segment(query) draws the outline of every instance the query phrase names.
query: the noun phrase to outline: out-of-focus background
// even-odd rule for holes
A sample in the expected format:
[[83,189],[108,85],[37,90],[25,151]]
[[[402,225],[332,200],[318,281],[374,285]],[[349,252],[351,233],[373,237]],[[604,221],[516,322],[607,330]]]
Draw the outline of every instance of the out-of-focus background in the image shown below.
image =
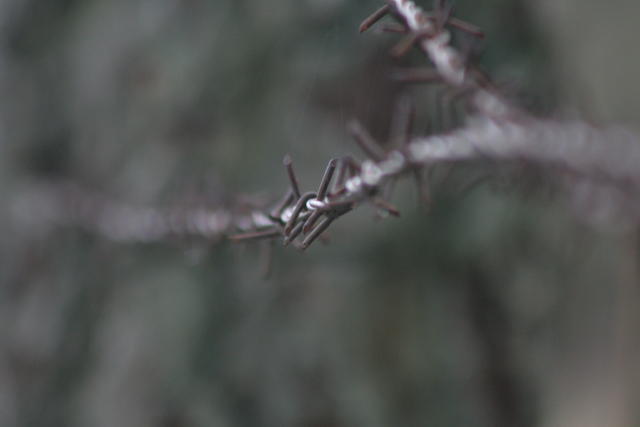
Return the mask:
[[[140,206],[225,203],[239,194],[277,196],[287,184],[280,159],[291,152],[304,187],[314,187],[328,158],[356,152],[345,132],[345,121],[358,116],[380,140],[388,134],[389,117],[401,88],[387,80],[396,64],[387,56],[395,36],[357,33],[357,24],[381,2],[366,0],[2,0],[0,10],[0,426],[309,426],[469,426],[628,427],[640,425],[638,350],[639,241],[636,228],[612,220],[596,221],[543,177],[514,173],[462,194],[455,190],[471,178],[459,172],[435,190],[433,207],[425,213],[410,186],[400,191],[395,201],[404,209],[401,220],[374,221],[372,210],[360,209],[332,228],[330,245],[316,245],[304,254],[276,247],[270,280],[262,279],[260,246],[175,240],[147,244],[114,242],[83,230],[30,221],[37,213],[13,209],[11,202],[41,183],[74,182],[95,192]],[[638,4],[634,0],[457,1],[457,14],[487,31],[481,63],[510,92],[535,113],[638,126],[640,62],[634,44]],[[426,89],[410,90],[424,116],[437,95]],[[404,61],[422,63],[419,53]]]

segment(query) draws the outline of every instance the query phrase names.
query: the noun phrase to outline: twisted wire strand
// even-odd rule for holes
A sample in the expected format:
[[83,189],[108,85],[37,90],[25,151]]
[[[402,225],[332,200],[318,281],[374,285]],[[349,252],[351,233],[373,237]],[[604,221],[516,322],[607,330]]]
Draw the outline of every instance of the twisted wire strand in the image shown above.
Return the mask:
[[580,121],[566,122],[538,119],[506,101],[485,76],[475,72],[465,61],[462,55],[451,44],[451,35],[446,26],[451,19],[446,10],[436,10],[430,15],[410,0],[387,0],[387,4],[364,21],[360,28],[361,33],[390,13],[399,21],[409,35],[411,44],[416,44],[428,57],[439,80],[453,88],[467,91],[475,115],[468,118],[466,125],[460,129],[447,133],[408,140],[403,147],[382,154],[366,130],[357,124],[350,130],[367,158],[336,192],[329,194],[326,201],[316,212],[326,212],[329,219],[335,209],[343,209],[342,215],[366,200],[380,206],[387,206],[391,213],[394,207],[379,197],[385,185],[399,177],[439,163],[456,163],[477,161],[508,162],[522,160],[549,170],[567,171],[575,176],[614,186],[632,197],[629,204],[637,217],[640,211],[637,201],[640,185],[640,146],[637,137],[624,129],[612,128],[602,129]]
[[265,213],[257,209],[239,211],[235,209],[185,206],[176,206],[163,208],[139,206],[122,202],[96,193],[67,182],[34,186],[22,192],[12,204],[13,216],[23,224],[47,224],[48,226],[80,228],[109,240],[124,242],[152,243],[168,239],[199,238],[213,241],[222,239],[234,233],[252,233],[271,226],[272,222]]
[[[60,225],[75,225],[110,239],[120,241],[152,242],[171,238],[198,237],[210,240],[229,239],[239,241],[281,238],[284,244],[304,250],[323,234],[335,220],[365,202],[370,202],[379,209],[397,217],[398,210],[383,198],[385,188],[399,177],[412,174],[420,180],[420,172],[433,165],[491,161],[498,164],[515,161],[524,161],[551,172],[558,170],[569,172],[572,176],[607,185],[622,192],[637,221],[640,217],[640,143],[636,135],[619,128],[601,128],[579,121],[566,122],[538,119],[506,101],[486,77],[472,69],[466,62],[462,54],[451,45],[451,35],[446,25],[470,26],[457,22],[443,5],[428,14],[411,0],[387,0],[386,5],[373,13],[359,28],[362,32],[390,13],[402,26],[401,32],[409,35],[411,44],[419,47],[433,64],[435,76],[452,89],[465,90],[475,113],[468,117],[463,127],[443,134],[412,138],[407,135],[394,135],[392,139],[404,140],[404,144],[386,153],[375,143],[364,127],[353,123],[350,130],[367,157],[361,164],[350,157],[331,160],[316,190],[302,193],[290,157],[286,155],[284,164],[290,184],[281,201],[271,208],[236,209],[199,207],[143,208],[115,202],[82,190],[72,185],[63,185],[33,193],[16,204],[18,217],[38,216],[39,220]],[[405,123],[401,119],[398,129],[410,128],[411,111],[404,111]]]
[[477,116],[465,127],[447,134],[413,139],[406,147],[392,151],[380,162],[366,160],[362,166],[362,172],[348,181],[345,186],[347,190],[342,198],[358,202],[390,180],[406,173],[412,168],[421,168],[440,163],[456,163],[472,161],[488,161],[503,162],[523,160],[538,166],[567,170],[579,176],[621,186],[634,193],[640,191],[640,142],[635,134],[621,128],[599,128],[580,121],[560,122],[549,120],[528,120],[524,122],[503,122]]
[[406,31],[411,34],[415,42],[428,57],[440,79],[448,85],[457,89],[470,91],[469,96],[470,103],[475,110],[481,114],[496,119],[512,119],[524,114],[519,108],[505,100],[485,77],[474,71],[469,65],[462,54],[451,43],[452,39],[450,31],[446,28],[446,24],[452,19],[448,16],[443,17],[440,23],[437,14],[448,13],[437,9],[433,14],[429,14],[410,0],[387,0],[389,13],[395,15],[405,27]]

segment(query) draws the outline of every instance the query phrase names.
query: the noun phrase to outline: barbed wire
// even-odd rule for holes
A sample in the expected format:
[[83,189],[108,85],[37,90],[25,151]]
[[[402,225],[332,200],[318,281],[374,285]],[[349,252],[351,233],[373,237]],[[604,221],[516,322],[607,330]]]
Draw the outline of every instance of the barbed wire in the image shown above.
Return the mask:
[[40,224],[45,224],[49,227],[76,227],[113,241],[149,243],[172,239],[199,238],[209,240],[219,240],[232,233],[243,232],[256,232],[265,227],[271,225],[271,220],[260,210],[249,207],[229,208],[213,208],[206,206],[185,206],[145,207],[119,201],[92,191],[70,182],[60,182],[34,185],[21,192],[11,204],[13,216],[29,227],[36,227]]
[[174,237],[196,236],[210,240],[229,239],[236,242],[281,238],[284,244],[304,250],[314,243],[335,221],[364,202],[369,202],[382,212],[398,217],[399,212],[387,199],[387,189],[400,177],[413,174],[425,199],[429,197],[427,188],[420,175],[423,170],[434,165],[490,161],[496,163],[523,161],[548,170],[568,172],[577,179],[585,179],[614,187],[628,197],[628,204],[636,218],[640,218],[638,191],[640,187],[640,147],[637,136],[621,128],[601,128],[579,121],[566,122],[537,118],[507,101],[485,73],[471,65],[466,57],[452,45],[451,29],[463,31],[475,37],[484,37],[480,29],[453,16],[453,9],[449,3],[438,0],[431,12],[426,12],[410,0],[390,0],[362,22],[360,32],[366,31],[388,15],[395,19],[396,25],[386,24],[382,30],[403,35],[404,39],[391,51],[396,55],[403,55],[412,47],[418,47],[429,59],[432,67],[402,70],[395,74],[395,79],[409,83],[439,83],[467,99],[468,114],[463,127],[442,134],[411,138],[411,128],[415,112],[410,101],[400,102],[393,118],[390,148],[386,153],[361,123],[354,121],[349,124],[349,131],[366,156],[362,163],[349,156],[330,160],[316,189],[302,193],[290,156],[285,156],[284,165],[290,184],[279,202],[270,207],[253,207],[249,209],[171,208],[166,209],[142,208],[113,202],[68,184],[34,194],[19,202],[18,214],[37,212],[51,223],[79,226],[113,240],[149,242]]

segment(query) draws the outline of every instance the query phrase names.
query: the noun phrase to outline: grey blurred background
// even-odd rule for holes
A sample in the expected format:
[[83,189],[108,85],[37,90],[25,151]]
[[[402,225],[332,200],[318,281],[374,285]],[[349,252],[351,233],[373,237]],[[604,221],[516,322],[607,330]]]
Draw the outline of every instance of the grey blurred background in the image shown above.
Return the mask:
[[[84,231],[20,220],[9,203],[39,182],[73,181],[101,194],[138,205],[221,204],[243,195],[279,196],[287,181],[280,162],[285,153],[292,153],[304,187],[314,187],[328,158],[356,152],[345,132],[345,122],[358,116],[380,140],[387,137],[390,113],[401,89],[386,78],[396,64],[388,56],[394,36],[357,33],[357,25],[380,2],[365,0],[1,0],[0,5],[0,389],[0,426],[309,426],[546,426],[553,427],[640,426],[638,387],[638,233],[635,227],[590,220],[541,176],[515,172],[465,194],[454,191],[474,174],[462,171],[435,189],[433,208],[425,213],[409,185],[394,200],[404,209],[401,220],[374,221],[372,210],[360,209],[333,228],[330,245],[316,245],[304,254],[276,248],[271,279],[262,279],[260,246],[180,240],[146,244],[116,243]],[[457,15],[482,27],[487,33],[481,64],[527,107],[540,114],[619,123],[635,129],[640,122],[637,83],[640,64],[634,45],[638,4],[632,1],[458,0]],[[423,118],[433,105],[433,93],[420,88],[412,92]],[[414,54],[405,63],[421,64],[424,58]]]

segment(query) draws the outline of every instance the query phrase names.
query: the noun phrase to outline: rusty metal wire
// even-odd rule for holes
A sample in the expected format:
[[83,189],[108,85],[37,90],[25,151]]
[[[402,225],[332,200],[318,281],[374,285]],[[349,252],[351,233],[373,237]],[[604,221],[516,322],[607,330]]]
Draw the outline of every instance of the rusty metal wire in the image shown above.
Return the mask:
[[409,0],[387,0],[386,4],[364,20],[359,31],[365,31],[389,14],[399,23],[390,32],[404,34],[404,39],[392,51],[399,56],[415,46],[424,52],[433,68],[401,71],[394,77],[407,82],[427,82],[445,84],[450,90],[465,94],[470,110],[464,126],[448,133],[415,138],[411,138],[411,125],[414,114],[409,100],[400,103],[393,122],[392,149],[386,153],[362,125],[355,121],[350,124],[349,131],[367,158],[361,163],[350,157],[331,159],[316,190],[302,193],[290,155],[285,157],[284,165],[291,186],[274,206],[239,211],[235,209],[165,209],[139,208],[112,202],[67,185],[33,199],[47,207],[36,208],[23,200],[21,212],[37,212],[53,223],[79,226],[113,240],[150,242],[173,237],[197,236],[210,240],[226,238],[236,242],[280,238],[284,244],[305,250],[323,234],[334,221],[366,201],[387,214],[398,216],[398,211],[384,196],[386,186],[401,176],[414,175],[426,200],[429,196],[421,179],[421,172],[431,165],[443,163],[453,164],[478,161],[507,162],[523,160],[551,171],[561,169],[574,175],[614,186],[628,195],[634,215],[640,218],[640,205],[638,195],[640,188],[640,146],[636,136],[622,129],[600,129],[580,121],[566,122],[538,119],[507,101],[485,74],[474,68],[452,44],[451,29],[464,31],[476,37],[484,36],[478,28],[452,16],[452,7],[439,0],[431,12],[425,11]]
[[261,211],[256,209],[239,209],[184,206],[168,207],[144,207],[117,201],[112,198],[90,191],[75,184],[66,182],[54,184],[36,185],[22,192],[12,204],[13,215],[24,224],[45,224],[52,226],[80,228],[110,240],[125,242],[151,243],[168,239],[199,238],[213,241],[219,240],[232,233],[258,234],[271,225],[271,219]]

